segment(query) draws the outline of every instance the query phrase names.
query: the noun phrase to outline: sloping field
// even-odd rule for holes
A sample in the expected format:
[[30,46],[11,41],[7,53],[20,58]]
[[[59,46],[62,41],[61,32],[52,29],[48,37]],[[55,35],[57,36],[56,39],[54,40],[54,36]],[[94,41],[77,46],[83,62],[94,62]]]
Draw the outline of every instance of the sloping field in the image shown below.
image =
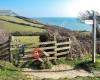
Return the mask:
[[[42,27],[44,25],[36,24],[32,23],[19,18],[15,16],[0,16],[0,20],[1,19],[9,21],[12,21],[17,23],[21,23],[28,24],[32,26]],[[34,22],[34,21],[33,20],[33,22]]]
[[25,32],[27,31],[30,32],[28,31],[33,32],[41,32],[45,30],[43,29],[42,29],[34,27],[22,25],[12,23],[4,21],[0,21],[0,22],[2,25],[1,24],[0,28],[5,30],[9,32],[14,32],[18,31],[21,32]]
[[[40,27],[44,26],[43,25],[31,23],[23,20],[24,19],[20,19],[16,17],[12,16],[0,16],[0,28],[5,30],[9,32],[17,32],[15,31],[24,32],[41,32],[45,30],[40,28],[38,27]],[[27,26],[27,24],[28,24],[28,25]]]
[[17,18],[13,16],[0,16],[0,19],[3,19],[13,21],[25,23],[27,23],[27,22],[21,19]]

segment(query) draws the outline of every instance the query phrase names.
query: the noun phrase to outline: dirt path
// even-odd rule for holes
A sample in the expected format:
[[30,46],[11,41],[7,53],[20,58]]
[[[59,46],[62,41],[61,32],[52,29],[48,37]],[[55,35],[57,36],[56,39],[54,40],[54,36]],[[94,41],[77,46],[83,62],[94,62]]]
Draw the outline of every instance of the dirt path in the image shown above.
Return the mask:
[[[53,78],[53,79],[64,78],[67,77],[67,78],[73,78],[77,76],[93,76],[93,74],[92,73],[89,73],[88,72],[81,69],[78,69],[78,70],[73,69],[73,67],[67,65],[57,65],[52,67],[52,69],[47,69],[47,70],[41,70],[42,71],[32,70],[32,69],[24,68],[23,71],[25,71],[25,72],[22,73],[29,76],[33,76],[34,75],[34,76],[40,77],[40,78]],[[26,71],[28,71],[26,72]],[[49,72],[50,71],[50,72]]]

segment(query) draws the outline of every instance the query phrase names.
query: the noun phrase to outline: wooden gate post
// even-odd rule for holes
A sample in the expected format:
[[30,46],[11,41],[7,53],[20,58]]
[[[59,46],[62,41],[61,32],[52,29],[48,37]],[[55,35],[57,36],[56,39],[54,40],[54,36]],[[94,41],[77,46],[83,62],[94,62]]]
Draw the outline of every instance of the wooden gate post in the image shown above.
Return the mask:
[[9,36],[9,62],[11,62],[11,50],[10,52],[11,44],[10,46],[11,40],[11,36]]

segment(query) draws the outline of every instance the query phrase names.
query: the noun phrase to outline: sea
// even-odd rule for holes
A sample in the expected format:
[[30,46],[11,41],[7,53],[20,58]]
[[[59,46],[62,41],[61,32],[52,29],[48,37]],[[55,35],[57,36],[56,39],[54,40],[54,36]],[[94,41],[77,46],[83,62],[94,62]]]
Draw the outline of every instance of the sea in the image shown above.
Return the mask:
[[35,18],[36,17],[32,18],[40,22],[45,24],[56,25],[67,28],[67,29],[79,31],[91,31],[92,29],[91,25],[83,23],[79,18],[67,17],[41,17]]

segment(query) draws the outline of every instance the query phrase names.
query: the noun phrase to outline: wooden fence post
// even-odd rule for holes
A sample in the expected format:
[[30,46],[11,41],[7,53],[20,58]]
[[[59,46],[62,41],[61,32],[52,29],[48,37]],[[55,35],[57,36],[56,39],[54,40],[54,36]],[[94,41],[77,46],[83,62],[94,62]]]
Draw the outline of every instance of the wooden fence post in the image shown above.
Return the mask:
[[54,55],[55,59],[54,59],[56,63],[56,59],[57,55],[56,57],[57,52],[56,48],[57,50],[56,42],[57,44],[57,40],[56,37],[57,33],[55,33],[54,38],[55,44],[54,42],[55,49],[54,47],[55,54]]
[[11,40],[11,36],[9,36],[9,62],[11,62],[11,50],[10,52],[11,44],[10,46]]

